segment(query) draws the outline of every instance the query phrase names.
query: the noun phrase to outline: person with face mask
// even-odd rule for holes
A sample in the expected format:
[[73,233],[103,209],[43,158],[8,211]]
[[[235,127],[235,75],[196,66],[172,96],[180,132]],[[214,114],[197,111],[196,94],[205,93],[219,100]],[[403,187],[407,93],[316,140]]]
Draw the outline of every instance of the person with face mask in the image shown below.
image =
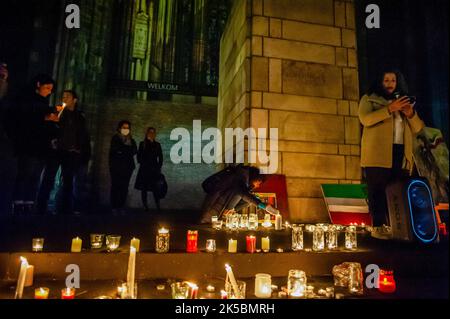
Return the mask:
[[160,211],[160,200],[157,188],[157,183],[160,178],[162,165],[163,165],[163,158],[162,149],[160,143],[156,141],[156,129],[152,127],[148,127],[144,140],[144,141],[140,143],[137,158],[140,165],[135,185],[135,188],[141,191],[141,195],[142,201],[145,211],[149,211],[147,197],[147,192],[152,191],[157,210]]
[[369,210],[372,214],[373,226],[372,238],[389,239],[390,235],[390,229],[388,221],[388,210],[385,192],[386,186],[395,179],[404,175],[411,175],[414,167],[413,154],[413,136],[422,130],[424,124],[414,109],[415,102],[409,97],[406,83],[402,74],[396,70],[387,70],[382,72],[381,76],[367,94],[362,97],[359,106],[359,118],[363,128],[361,147],[361,165],[364,169],[365,177],[368,187]]
[[127,197],[129,184],[132,174],[135,168],[135,162],[134,157],[137,152],[137,145],[131,134],[131,122],[124,120],[119,122],[117,129],[117,133],[112,137],[109,155],[109,164],[111,179],[111,201],[112,211],[114,215],[119,213],[124,214],[125,212],[124,208]]

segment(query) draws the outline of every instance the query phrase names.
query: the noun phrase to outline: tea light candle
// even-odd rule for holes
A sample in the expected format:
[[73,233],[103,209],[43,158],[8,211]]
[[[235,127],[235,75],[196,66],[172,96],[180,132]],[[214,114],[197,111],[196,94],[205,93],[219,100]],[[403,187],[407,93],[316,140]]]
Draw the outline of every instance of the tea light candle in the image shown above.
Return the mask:
[[72,240],[71,252],[76,253],[77,253],[81,252],[82,246],[82,240],[78,237],[74,238]]
[[212,253],[216,251],[216,241],[213,239],[208,239],[206,243],[206,251],[210,253]]
[[236,253],[237,251],[237,240],[231,239],[229,239],[228,250],[229,253]]
[[262,240],[261,244],[261,248],[263,251],[264,252],[269,252],[270,250],[270,240],[268,236],[267,237],[263,237]]
[[187,235],[187,252],[192,253],[196,253],[198,249],[197,247],[198,237],[198,231],[196,231],[188,230]]
[[28,265],[26,270],[26,274],[24,287],[29,287],[33,285],[34,270],[34,266],[32,265]]
[[210,292],[215,292],[215,287],[212,285],[208,285],[206,288],[207,291]]
[[37,299],[48,299],[49,293],[49,288],[44,287],[40,287],[35,289],[35,293],[34,298]]
[[139,253],[140,244],[140,240],[136,238],[133,237],[131,241],[131,242],[130,246],[135,248],[137,253],[138,251]]
[[246,236],[246,249],[248,253],[255,253],[256,249],[256,237],[254,236]]
[[75,298],[75,288],[64,288],[66,289],[62,289],[61,294],[61,299],[65,299],[70,300]]
[[161,284],[158,284],[160,285],[156,285],[158,286],[156,287],[158,291],[166,290],[165,289],[165,285]]
[[33,238],[32,241],[32,251],[35,252],[41,252],[43,251],[44,239],[45,238]]
[[380,269],[379,280],[379,291],[383,293],[392,293],[396,291],[396,283],[394,279],[393,271],[381,270]]

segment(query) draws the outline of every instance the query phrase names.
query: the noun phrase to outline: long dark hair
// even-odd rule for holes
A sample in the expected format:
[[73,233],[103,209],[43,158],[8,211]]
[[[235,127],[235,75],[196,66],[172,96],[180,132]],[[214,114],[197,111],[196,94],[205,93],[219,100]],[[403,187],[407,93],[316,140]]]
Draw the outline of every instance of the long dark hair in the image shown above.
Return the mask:
[[394,93],[400,94],[401,96],[408,95],[408,87],[405,78],[401,72],[397,69],[393,68],[386,68],[380,72],[370,88],[369,87],[368,93],[369,95],[374,93],[385,98],[390,99],[394,98],[393,94],[391,95],[388,94],[383,87],[383,80],[386,73],[392,73],[396,75],[396,79],[397,83],[396,88]]
[[[156,135],[156,129],[153,127],[148,127],[146,130],[144,138],[144,148],[146,147],[149,142],[147,138],[148,134],[150,131],[154,131]],[[156,142],[156,139],[155,140]]]
[[131,123],[127,120],[121,120],[118,124],[116,129],[118,133],[119,131],[120,133],[120,130],[124,124],[128,124],[128,125],[131,131]]

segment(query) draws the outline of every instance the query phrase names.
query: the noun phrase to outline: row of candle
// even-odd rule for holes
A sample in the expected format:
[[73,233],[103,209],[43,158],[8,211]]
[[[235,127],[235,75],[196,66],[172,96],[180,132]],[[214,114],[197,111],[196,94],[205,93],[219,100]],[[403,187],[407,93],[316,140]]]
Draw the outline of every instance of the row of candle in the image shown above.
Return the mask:
[[[257,230],[259,224],[258,215],[257,213],[243,214],[239,214],[235,212],[230,214],[226,215],[225,220],[225,228],[231,230],[244,229],[253,230]],[[279,214],[274,215],[274,220],[272,224],[272,215],[267,213],[264,217],[264,219],[261,223],[261,226],[265,228],[270,228],[274,225],[275,230],[281,230],[283,227],[282,220],[282,216]],[[218,216],[211,216],[212,227],[217,230],[221,230],[223,226],[223,221],[218,219]]]
[[[35,289],[34,299],[48,299],[50,291],[50,289],[46,287],[40,287]],[[75,288],[65,288],[61,290],[61,299],[69,300],[74,299],[75,299]]]

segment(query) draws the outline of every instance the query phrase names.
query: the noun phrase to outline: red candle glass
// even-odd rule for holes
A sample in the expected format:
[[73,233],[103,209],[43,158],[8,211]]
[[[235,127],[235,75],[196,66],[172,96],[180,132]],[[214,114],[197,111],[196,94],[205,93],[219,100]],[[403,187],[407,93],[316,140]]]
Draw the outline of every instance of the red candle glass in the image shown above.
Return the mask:
[[63,288],[61,292],[61,299],[65,299],[70,300],[75,298],[75,288]]
[[246,236],[246,249],[248,253],[255,253],[256,251],[256,237],[254,236]]
[[198,249],[197,250],[198,235],[198,231],[196,231],[188,230],[187,235],[187,252],[190,253],[196,253]]
[[394,279],[394,275],[392,270],[380,270],[379,279],[379,291],[383,293],[392,293],[396,291],[396,283]]

